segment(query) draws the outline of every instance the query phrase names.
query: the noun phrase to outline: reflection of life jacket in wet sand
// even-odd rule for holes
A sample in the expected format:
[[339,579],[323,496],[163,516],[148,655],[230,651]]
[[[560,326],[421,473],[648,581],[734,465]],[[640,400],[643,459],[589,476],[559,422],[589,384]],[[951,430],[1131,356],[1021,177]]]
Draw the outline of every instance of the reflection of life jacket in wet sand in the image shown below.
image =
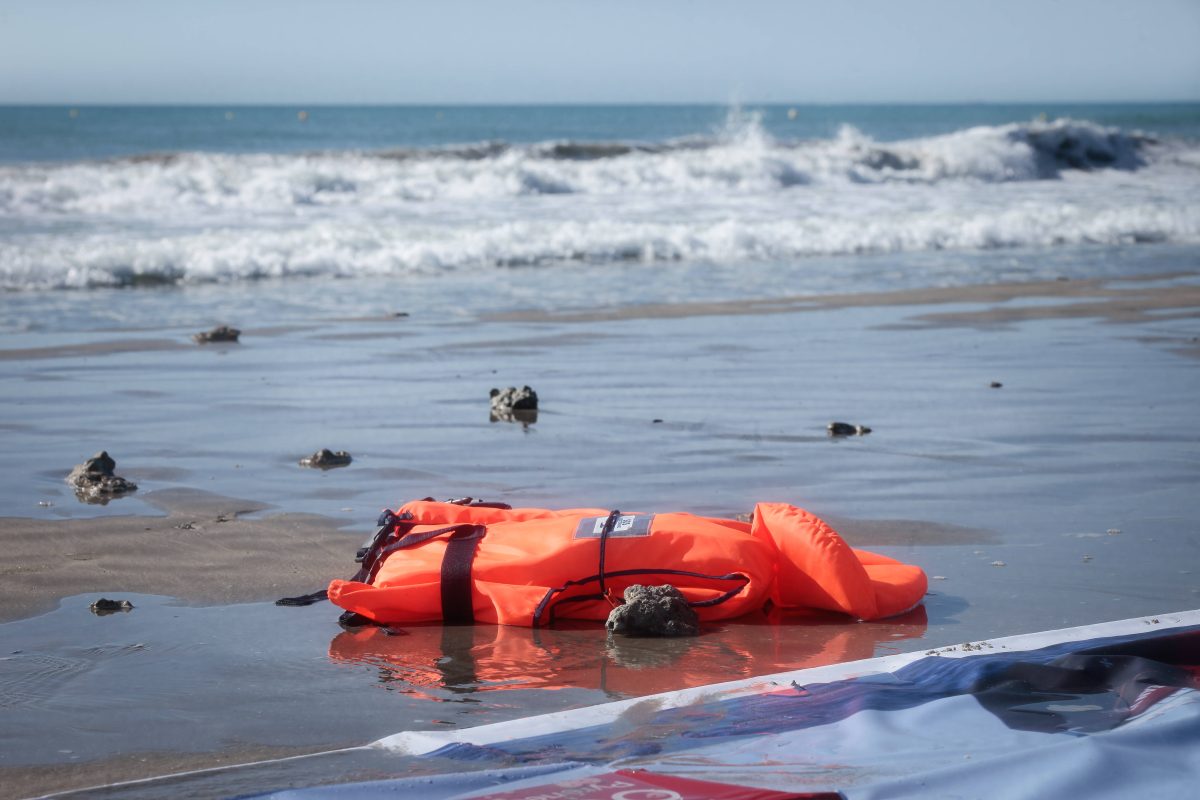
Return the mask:
[[761,609],[768,600],[781,609],[800,608],[841,612],[866,621],[901,614],[920,603],[928,585],[922,569],[851,547],[828,525],[802,509],[778,503],[757,504],[751,522],[701,517],[684,513],[628,514],[600,509],[549,510],[426,500],[410,502],[395,512],[385,512],[373,541],[360,552],[362,568],[351,581],[333,580],[327,597],[338,606],[381,624],[484,622],[537,627],[563,618],[605,620],[630,584],[670,584],[677,587],[703,620],[728,619]]
[[705,635],[699,639],[673,640],[597,635],[594,621],[570,621],[535,630],[499,625],[446,625],[362,626],[339,632],[330,642],[328,654],[336,662],[367,667],[381,687],[398,690],[415,697],[438,700],[452,694],[531,689],[594,689],[623,696],[645,695],[701,685],[871,658],[880,646],[891,647],[901,640],[922,638],[928,625],[924,606],[918,606],[910,612],[878,622],[852,622],[849,617],[825,612],[770,611],[705,624]]

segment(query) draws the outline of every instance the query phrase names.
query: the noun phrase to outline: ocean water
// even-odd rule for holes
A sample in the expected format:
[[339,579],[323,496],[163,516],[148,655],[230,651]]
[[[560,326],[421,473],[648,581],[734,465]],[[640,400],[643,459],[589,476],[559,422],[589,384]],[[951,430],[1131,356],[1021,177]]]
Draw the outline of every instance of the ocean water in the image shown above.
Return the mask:
[[[340,748],[401,730],[440,730],[712,680],[1196,606],[1196,381],[1194,316],[1171,308],[1129,327],[1064,317],[1003,328],[912,325],[913,309],[880,305],[805,313],[536,324],[487,312],[877,290],[1067,277],[1192,275],[1145,285],[1193,284],[1200,259],[1200,104],[1183,105],[806,107],[0,108],[0,430],[11,457],[0,462],[0,515],[54,522],[164,512],[163,490],[196,490],[336,520],[345,532],[346,569],[381,507],[424,496],[471,496],[544,507],[604,506],[731,516],[764,499],[798,503],[830,518],[852,542],[922,566],[935,580],[919,621],[719,628],[680,646],[610,643],[599,630],[425,629],[364,641],[342,633],[330,606],[192,609],[114,581],[102,591],[136,600],[132,615],[90,616],[91,582],[50,615],[7,624],[6,684],[27,724],[0,744],[2,766],[75,762],[170,748],[190,751],[254,745]],[[104,448],[139,491],[100,507],[79,502],[63,480],[71,466]],[[540,392],[540,419],[529,427],[490,419],[488,389],[525,383]],[[189,796],[237,796],[297,781],[294,761],[283,775],[214,774],[217,788]],[[296,464],[320,446],[351,451],[351,467],[323,472]],[[220,322],[244,328],[242,344],[196,346],[189,336]],[[832,418],[871,425],[871,436],[834,439],[824,433]],[[221,521],[196,512],[180,535],[219,536]],[[322,765],[299,780],[346,779],[353,770]]]
[[[91,304],[64,298],[60,290],[224,286],[222,305],[280,292],[309,310],[322,310],[332,297],[369,305],[381,292],[467,310],[865,290],[1162,270],[1197,261],[1200,253],[1200,103],[1054,106],[646,106],[456,107],[0,107],[0,273],[9,332],[45,327],[49,308],[70,307],[57,325],[87,314]],[[205,302],[203,291],[171,294],[171,307]],[[134,305],[153,315],[159,301],[142,294]],[[329,279],[352,279],[359,288],[329,291]]]

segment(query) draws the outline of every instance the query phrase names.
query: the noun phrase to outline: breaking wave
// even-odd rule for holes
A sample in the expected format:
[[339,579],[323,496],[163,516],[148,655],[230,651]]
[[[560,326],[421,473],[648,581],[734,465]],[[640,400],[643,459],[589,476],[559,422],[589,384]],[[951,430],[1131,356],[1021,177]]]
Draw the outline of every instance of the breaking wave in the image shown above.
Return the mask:
[[835,254],[1155,241],[1200,242],[1200,159],[1195,146],[1071,119],[980,127],[905,141],[879,142],[848,126],[829,139],[780,141],[752,117],[734,117],[723,132],[660,143],[561,141],[516,145],[500,142],[376,152],[349,151],[290,154],[159,153],[113,160],[0,166],[0,284],[6,288],[73,287],[316,275],[397,274],[571,261],[764,260]]

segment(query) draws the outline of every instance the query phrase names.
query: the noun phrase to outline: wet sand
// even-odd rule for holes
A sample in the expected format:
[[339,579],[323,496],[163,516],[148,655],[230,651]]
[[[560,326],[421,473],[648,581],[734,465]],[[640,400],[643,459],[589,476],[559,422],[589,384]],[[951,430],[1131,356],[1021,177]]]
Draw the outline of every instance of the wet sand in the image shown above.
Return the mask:
[[[266,333],[223,348],[187,346],[183,330],[146,331],[0,349],[0,378],[8,401],[0,425],[17,458],[0,465],[0,616],[5,645],[0,664],[0,795],[18,797],[254,758],[360,745],[397,730],[469,725],[709,681],[995,636],[1197,607],[1200,563],[1195,355],[1200,334],[1200,276],[1188,273],[1123,280],[1067,281],[856,295],[516,314],[449,321],[445,316],[264,322]],[[345,634],[332,607],[276,608],[270,600],[313,590],[353,571],[353,554],[381,507],[428,495],[480,496],[521,505],[592,505],[735,516],[759,501],[793,501],[832,521],[850,541],[923,566],[934,580],[920,617],[866,625],[839,619],[796,617],[720,624],[689,643],[608,642],[600,630],[415,629],[397,637]],[[71,466],[103,448],[140,491],[102,506],[80,504],[62,480]],[[543,399],[538,421],[529,427],[488,421],[488,389],[529,383]],[[285,785],[279,772],[254,780],[212,779],[193,796],[223,796]],[[295,462],[320,447],[350,450],[355,461],[343,470],[304,470]],[[134,611],[100,618],[86,609],[99,596],[132,598]],[[872,426],[869,436],[830,439],[823,430],[832,418]]]
[[230,604],[302,594],[324,587],[332,575],[354,572],[353,553],[337,521],[311,514],[276,514],[248,517],[267,508],[261,503],[222,497],[192,489],[163,489],[146,494],[142,499],[166,512],[166,516],[120,516],[52,521],[0,517],[0,533],[6,546],[0,564],[0,622],[53,610],[61,597],[83,593],[116,596],[126,592],[167,595],[202,604]]
[[[917,289],[887,292],[869,292],[720,302],[636,305],[579,312],[514,312],[492,315],[490,319],[513,321],[610,321],[624,319],[826,311],[853,308],[898,306],[934,306],[952,304],[980,304],[986,307],[954,312],[931,312],[914,315],[904,324],[946,327],[965,325],[996,325],[1036,319],[1098,318],[1113,322],[1144,322],[1157,319],[1194,317],[1200,305],[1200,286],[1192,281],[1192,273],[1174,273],[1123,279],[1084,279]],[[1051,305],[1027,306],[1020,302],[1034,298],[1058,301]],[[1162,312],[1178,312],[1166,317]]]

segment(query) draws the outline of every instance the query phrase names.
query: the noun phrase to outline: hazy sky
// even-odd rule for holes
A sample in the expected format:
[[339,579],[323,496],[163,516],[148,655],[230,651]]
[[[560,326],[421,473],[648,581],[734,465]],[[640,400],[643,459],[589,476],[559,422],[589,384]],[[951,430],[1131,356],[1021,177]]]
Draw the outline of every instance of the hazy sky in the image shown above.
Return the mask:
[[0,0],[0,103],[201,103],[752,102],[883,102],[1200,99],[1200,0],[793,0],[428,0]]

